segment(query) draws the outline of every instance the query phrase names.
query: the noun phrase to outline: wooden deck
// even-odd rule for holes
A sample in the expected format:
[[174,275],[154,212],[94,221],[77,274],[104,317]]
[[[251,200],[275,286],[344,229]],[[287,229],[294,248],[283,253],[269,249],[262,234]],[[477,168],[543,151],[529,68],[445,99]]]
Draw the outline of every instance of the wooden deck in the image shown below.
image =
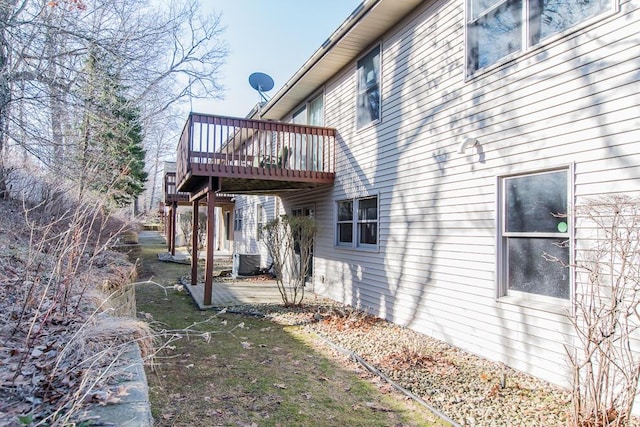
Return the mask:
[[165,171],[164,180],[164,204],[168,206],[173,203],[184,204],[189,204],[190,194],[186,192],[178,192],[176,186],[176,173],[169,171]]
[[[205,276],[203,291],[203,305],[212,305],[214,245],[215,210],[224,195],[241,194],[277,194],[284,191],[299,190],[332,185],[335,179],[336,159],[336,130],[331,128],[198,114],[191,113],[185,125],[178,144],[174,178],[167,174],[166,198],[184,199],[184,194],[188,194],[188,199],[192,204],[192,236],[198,236],[198,203],[205,198],[207,207]],[[191,263],[191,285],[196,286],[198,275],[198,265],[195,254]],[[170,237],[175,235],[175,212],[178,205],[177,201],[171,204]],[[198,254],[198,239],[191,238],[191,253]],[[173,240],[169,246],[175,247]]]
[[212,183],[210,178],[216,178],[216,191],[233,194],[275,194],[281,191],[312,188],[333,184],[335,177],[335,129],[282,123],[197,114],[191,114],[184,127],[178,146],[176,180],[176,187],[179,192],[196,193]]
[[[164,189],[164,206],[170,206],[174,203],[178,205],[189,206],[191,205],[191,194],[187,192],[178,192],[176,186],[176,172],[165,172],[164,180],[165,184]],[[216,193],[216,206],[230,205],[234,204],[232,195],[224,193]]]

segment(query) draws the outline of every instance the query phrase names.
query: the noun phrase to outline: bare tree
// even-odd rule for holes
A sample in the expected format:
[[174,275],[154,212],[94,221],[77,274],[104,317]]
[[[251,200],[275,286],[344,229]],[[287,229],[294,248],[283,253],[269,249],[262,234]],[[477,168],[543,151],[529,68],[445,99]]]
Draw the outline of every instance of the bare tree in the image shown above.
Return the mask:
[[143,124],[143,128],[146,129],[145,136],[148,164],[149,179],[145,196],[146,203],[145,207],[149,212],[153,212],[158,207],[158,203],[163,196],[163,186],[164,182],[162,174],[163,170],[162,166],[165,159],[169,159],[173,160],[175,157],[176,143],[178,139],[182,124],[180,122],[184,117],[169,114],[166,110],[164,114],[160,113],[146,119],[151,123]]
[[263,227],[262,236],[272,259],[276,282],[285,306],[293,306],[300,305],[304,298],[305,286],[311,266],[313,242],[317,229],[315,221],[312,217],[284,215],[269,222]]
[[579,227],[575,265],[577,282],[574,312],[570,317],[576,336],[575,346],[567,348],[573,372],[573,398],[575,423],[580,426],[619,426],[628,424],[640,377],[640,354],[637,342],[640,324],[640,200],[624,196],[611,196],[589,201],[576,208],[576,216]]
[[[45,168],[66,179],[85,180],[89,178],[77,162],[86,155],[87,139],[92,137],[88,121],[98,123],[102,120],[99,109],[95,108],[95,87],[101,85],[101,78],[89,64],[93,55],[108,60],[112,72],[126,91],[124,96],[140,114],[140,122],[145,126],[162,126],[162,120],[153,120],[157,115],[170,116],[190,97],[219,97],[222,89],[216,76],[228,51],[221,39],[222,28],[219,15],[203,15],[196,0],[176,0],[165,6],[158,2],[125,0],[13,0],[0,2],[0,145],[0,173],[7,164],[7,150],[1,149],[9,145],[33,157]],[[144,128],[144,135],[158,135],[151,128]],[[159,142],[154,140],[147,143],[152,147]]]

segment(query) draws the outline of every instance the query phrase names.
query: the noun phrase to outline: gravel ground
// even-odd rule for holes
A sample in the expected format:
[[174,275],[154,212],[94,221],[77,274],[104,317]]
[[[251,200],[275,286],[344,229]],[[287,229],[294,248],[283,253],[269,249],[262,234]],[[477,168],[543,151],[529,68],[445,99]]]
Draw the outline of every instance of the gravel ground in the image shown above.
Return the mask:
[[307,330],[321,336],[342,348],[355,353],[403,387],[463,426],[565,426],[569,424],[571,406],[570,392],[509,368],[502,364],[486,360],[410,330],[326,300],[319,300],[298,309],[288,309],[278,306],[240,306],[229,310],[268,316],[278,323],[302,325]]

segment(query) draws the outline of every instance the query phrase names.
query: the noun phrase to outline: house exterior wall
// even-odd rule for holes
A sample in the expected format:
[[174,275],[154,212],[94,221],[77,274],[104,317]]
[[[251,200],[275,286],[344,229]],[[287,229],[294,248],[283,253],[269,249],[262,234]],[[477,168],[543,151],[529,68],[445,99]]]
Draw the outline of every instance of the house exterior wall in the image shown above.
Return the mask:
[[[242,219],[242,225],[240,230],[234,230],[234,253],[249,254],[260,254],[261,263],[261,267],[267,267],[271,264],[271,259],[265,243],[258,236],[259,207],[261,207],[263,213],[262,222],[265,223],[275,218],[280,207],[275,196],[249,196],[239,195],[235,197],[235,207],[234,216],[241,211]],[[234,218],[234,224],[237,224],[236,218]]]
[[[313,204],[319,228],[314,251],[314,290],[328,297],[366,309],[375,314],[477,354],[562,385],[568,385],[565,345],[573,342],[572,328],[565,314],[569,308],[517,302],[498,296],[498,179],[502,176],[565,166],[569,171],[574,203],[582,203],[586,198],[611,193],[640,194],[640,61],[637,30],[640,26],[638,2],[622,1],[619,12],[596,19],[593,23],[562,34],[511,60],[466,79],[465,72],[464,2],[440,0],[426,3],[380,40],[382,56],[382,121],[363,130],[355,130],[356,60],[325,84],[325,125],[338,129],[336,182],[333,188],[283,196],[284,209]],[[378,249],[348,249],[336,246],[336,201],[374,195],[379,199]],[[459,145],[468,137],[477,138],[480,145],[459,154]],[[586,231],[578,227],[573,234],[579,239]]]

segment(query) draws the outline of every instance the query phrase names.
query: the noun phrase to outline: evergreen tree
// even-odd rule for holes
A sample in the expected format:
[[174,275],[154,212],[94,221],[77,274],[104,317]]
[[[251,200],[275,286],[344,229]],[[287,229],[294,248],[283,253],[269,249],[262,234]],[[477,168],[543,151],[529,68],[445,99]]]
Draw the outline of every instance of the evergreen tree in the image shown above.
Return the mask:
[[145,151],[143,147],[143,131],[140,122],[140,114],[138,109],[133,107],[121,94],[115,93],[115,104],[111,114],[115,124],[114,132],[105,137],[104,143],[115,162],[115,167],[112,171],[113,195],[114,201],[120,206],[128,205],[144,191],[144,186],[148,175],[145,171]]
[[[144,185],[147,179],[145,168],[145,151],[143,147],[143,131],[140,121],[140,111],[126,96],[126,88],[120,83],[120,79],[103,58],[99,59],[92,54],[88,66],[91,76],[86,103],[83,160],[85,174],[89,179],[89,187],[104,193],[119,206],[125,206],[129,204],[144,191]],[[92,174],[92,169],[98,173]]]

